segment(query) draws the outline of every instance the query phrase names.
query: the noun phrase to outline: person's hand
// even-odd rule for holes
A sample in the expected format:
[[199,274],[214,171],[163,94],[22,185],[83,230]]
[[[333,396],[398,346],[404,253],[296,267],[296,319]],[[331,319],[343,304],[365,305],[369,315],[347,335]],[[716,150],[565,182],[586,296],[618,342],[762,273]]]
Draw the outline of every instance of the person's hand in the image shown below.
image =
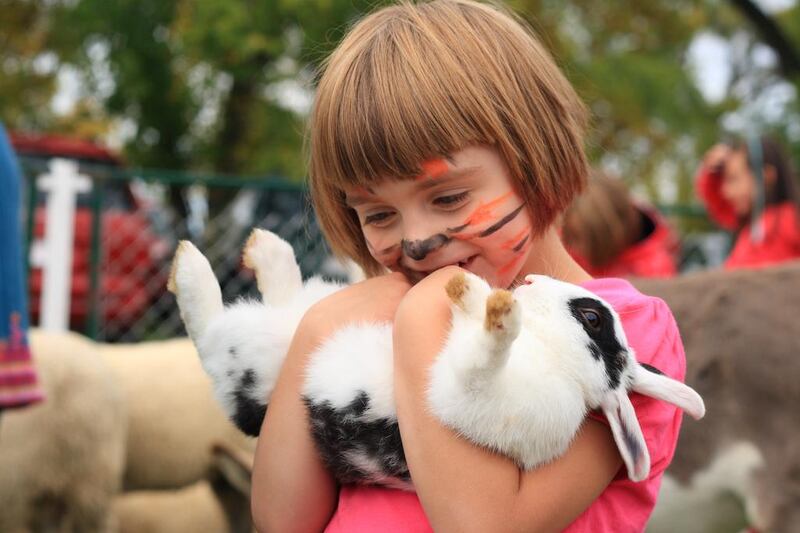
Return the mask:
[[714,173],[722,173],[725,162],[730,155],[732,150],[728,145],[720,143],[715,145],[706,152],[703,158],[703,167]]

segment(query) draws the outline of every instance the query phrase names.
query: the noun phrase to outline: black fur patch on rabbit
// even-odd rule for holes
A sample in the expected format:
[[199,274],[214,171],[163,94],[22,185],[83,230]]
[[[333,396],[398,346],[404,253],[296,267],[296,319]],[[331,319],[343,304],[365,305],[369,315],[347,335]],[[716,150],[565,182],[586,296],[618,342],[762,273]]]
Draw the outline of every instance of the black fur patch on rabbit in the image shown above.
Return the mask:
[[[592,298],[576,298],[569,300],[568,305],[572,314],[581,325],[586,333],[592,341],[588,347],[596,360],[602,360],[605,366],[609,387],[613,389],[617,388],[620,382],[620,376],[626,365],[626,350],[616,335],[614,319],[607,307],[601,302]],[[599,324],[595,328],[586,321],[584,311],[591,310],[599,316]]]
[[400,436],[397,420],[388,418],[370,419],[363,417],[370,405],[370,398],[366,392],[358,391],[354,399],[344,408],[334,408],[329,401],[316,402],[307,396],[303,398],[307,408],[312,429],[312,435],[324,461],[336,479],[343,483],[381,483],[381,478],[395,478],[407,483],[410,479]]
[[233,420],[236,426],[246,434],[252,436],[258,436],[266,413],[267,405],[263,400],[259,401],[253,398],[255,394],[256,374],[252,368],[248,368],[242,375],[234,393],[235,409]]

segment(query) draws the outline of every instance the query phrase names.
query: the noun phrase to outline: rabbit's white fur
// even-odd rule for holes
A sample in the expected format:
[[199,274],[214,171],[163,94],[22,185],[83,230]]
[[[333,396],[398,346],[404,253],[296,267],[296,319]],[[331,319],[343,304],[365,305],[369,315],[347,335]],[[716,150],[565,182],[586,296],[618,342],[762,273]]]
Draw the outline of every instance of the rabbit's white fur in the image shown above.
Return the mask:
[[[447,288],[453,311],[452,327],[445,346],[432,367],[428,398],[433,413],[445,424],[472,441],[510,457],[527,470],[564,454],[590,409],[603,409],[632,480],[644,480],[649,472],[649,455],[627,392],[634,390],[676,404],[698,419],[704,415],[703,401],[691,388],[639,365],[626,341],[619,318],[609,304],[583,288],[542,276],[530,276],[513,292],[492,289],[483,280],[469,273],[451,279]],[[208,262],[191,243],[182,242],[176,254],[169,286],[177,297],[182,316],[224,408],[243,431],[258,435],[268,400],[295,329],[309,306],[342,287],[313,277],[303,285],[291,246],[270,232],[255,230],[246,244],[244,262],[255,270],[264,303],[241,302],[223,308],[219,287]],[[314,437],[324,460],[341,482],[364,482],[411,488],[400,439],[393,399],[391,324],[351,324],[337,331],[310,358],[303,392]]]

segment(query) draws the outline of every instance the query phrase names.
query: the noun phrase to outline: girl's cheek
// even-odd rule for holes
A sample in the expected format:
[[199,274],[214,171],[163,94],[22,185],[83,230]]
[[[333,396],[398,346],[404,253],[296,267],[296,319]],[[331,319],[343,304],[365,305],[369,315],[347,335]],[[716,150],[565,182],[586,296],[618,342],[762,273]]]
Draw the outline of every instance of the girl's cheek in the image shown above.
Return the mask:
[[389,267],[395,264],[399,259],[401,251],[400,241],[395,238],[391,235],[380,235],[380,232],[365,230],[364,237],[371,255],[379,263],[384,266]]

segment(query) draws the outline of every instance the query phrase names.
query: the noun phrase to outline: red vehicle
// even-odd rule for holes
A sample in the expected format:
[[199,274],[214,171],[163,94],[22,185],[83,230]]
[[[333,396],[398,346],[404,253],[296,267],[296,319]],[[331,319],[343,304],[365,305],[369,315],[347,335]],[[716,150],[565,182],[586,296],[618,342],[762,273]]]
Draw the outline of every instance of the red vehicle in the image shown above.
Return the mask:
[[[103,192],[98,297],[100,309],[97,318],[107,325],[114,324],[113,330],[124,330],[147,309],[155,297],[162,293],[166,276],[164,267],[169,249],[167,242],[156,235],[148,218],[147,211],[128,181],[106,180]],[[122,160],[110,151],[91,142],[58,136],[35,136],[10,133],[11,144],[23,163],[24,174],[31,179],[45,171],[48,160],[56,157],[74,160],[83,167],[80,172],[91,175],[93,168],[122,168]],[[90,301],[92,223],[93,215],[91,208],[92,192],[78,194],[75,218],[70,317],[71,328],[84,329],[91,308]],[[34,265],[29,274],[31,316],[33,325],[38,323],[38,319],[43,278],[41,269]],[[34,255],[44,236],[45,224],[44,193],[37,194],[32,240],[30,248]]]

